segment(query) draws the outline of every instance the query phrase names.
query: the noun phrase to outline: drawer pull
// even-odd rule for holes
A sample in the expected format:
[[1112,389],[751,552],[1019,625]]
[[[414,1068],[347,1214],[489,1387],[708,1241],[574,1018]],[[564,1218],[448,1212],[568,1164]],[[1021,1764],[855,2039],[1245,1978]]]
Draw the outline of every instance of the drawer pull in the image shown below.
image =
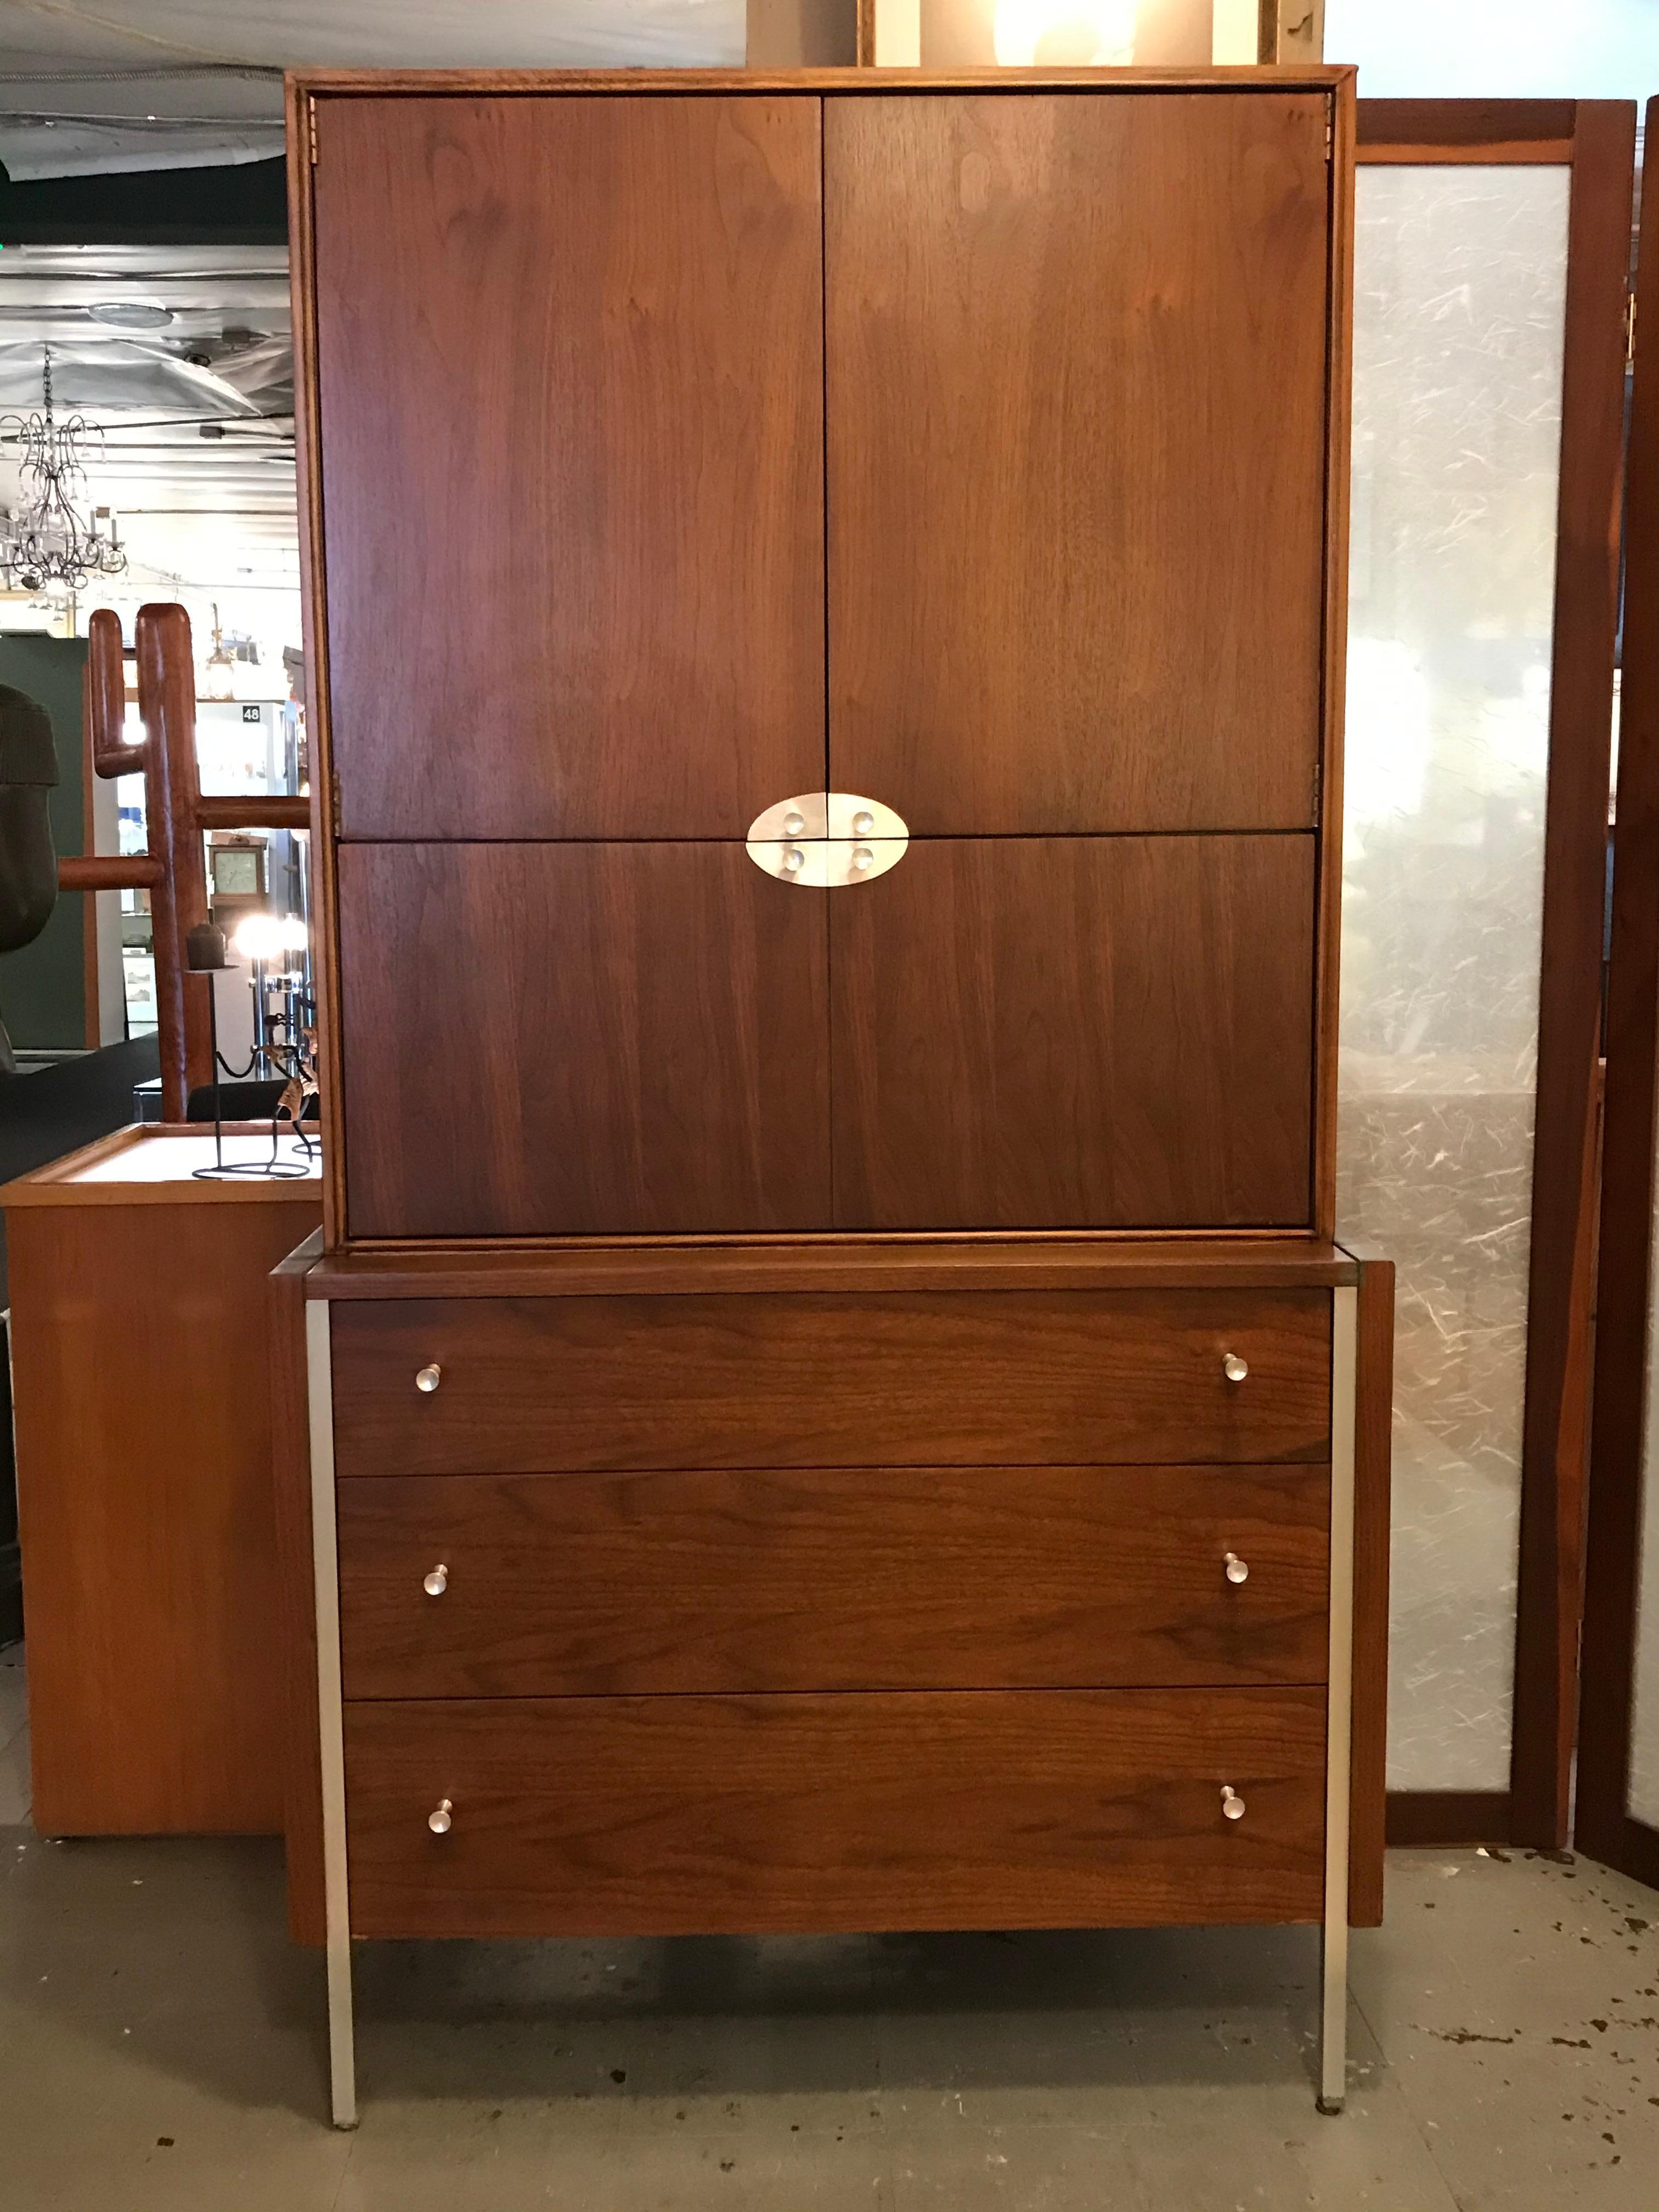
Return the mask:
[[1244,1801],[1230,1784],[1223,1784],[1221,1796],[1224,1816],[1230,1821],[1236,1821],[1243,1818],[1246,1809]]
[[440,1564],[423,1577],[422,1587],[428,1597],[436,1599],[444,1594],[447,1586],[447,1569],[446,1565]]
[[1247,1363],[1242,1357],[1230,1351],[1224,1357],[1222,1364],[1224,1374],[1230,1383],[1237,1384],[1242,1382],[1247,1376],[1249,1370]]
[[427,1822],[429,1831],[437,1835],[443,1835],[450,1831],[452,1825],[452,1801],[446,1796],[428,1816]]
[[437,1364],[428,1364],[417,1370],[415,1379],[416,1389],[422,1394],[429,1395],[436,1391],[439,1387],[441,1376],[441,1369]]
[[1226,1580],[1233,1585],[1242,1584],[1248,1579],[1249,1571],[1248,1563],[1232,1551],[1224,1553],[1224,1564]]

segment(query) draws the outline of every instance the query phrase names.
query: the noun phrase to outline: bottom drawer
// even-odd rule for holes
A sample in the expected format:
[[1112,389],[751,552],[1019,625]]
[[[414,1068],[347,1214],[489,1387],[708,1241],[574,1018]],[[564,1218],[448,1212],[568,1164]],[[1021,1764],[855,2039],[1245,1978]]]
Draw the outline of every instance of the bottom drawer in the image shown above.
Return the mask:
[[[372,1937],[659,1934],[1311,1921],[1322,1912],[1325,1692],[1310,1689],[1064,1691],[587,1698],[349,1704],[344,1713],[352,1932]],[[1244,1800],[1242,1818],[1223,1816],[1224,1784]],[[428,1816],[448,1800],[447,1830],[434,1833]]]

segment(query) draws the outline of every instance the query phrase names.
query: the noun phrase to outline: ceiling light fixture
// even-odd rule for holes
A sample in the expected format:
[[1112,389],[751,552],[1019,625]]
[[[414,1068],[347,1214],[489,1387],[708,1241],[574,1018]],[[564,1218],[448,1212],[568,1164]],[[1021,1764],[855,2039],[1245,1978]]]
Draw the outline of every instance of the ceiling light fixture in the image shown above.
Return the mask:
[[22,504],[20,512],[0,520],[0,575],[9,590],[18,586],[32,593],[51,585],[76,591],[93,576],[115,577],[126,570],[127,556],[118,544],[112,519],[107,537],[100,528],[100,509],[88,524],[80,511],[85,499],[84,448],[95,441],[101,446],[101,433],[77,412],[59,424],[54,418],[50,347],[43,349],[43,410],[0,416],[0,444],[22,447],[20,474]]
[[112,301],[91,305],[87,311],[89,319],[101,325],[124,330],[151,330],[164,327],[174,319],[173,311],[160,303],[137,301]]

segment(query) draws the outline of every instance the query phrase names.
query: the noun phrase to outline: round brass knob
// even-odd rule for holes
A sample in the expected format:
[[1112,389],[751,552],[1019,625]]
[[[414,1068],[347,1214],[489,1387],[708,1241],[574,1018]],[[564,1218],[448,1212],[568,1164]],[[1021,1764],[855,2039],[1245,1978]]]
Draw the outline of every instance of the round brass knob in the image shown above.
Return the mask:
[[428,1816],[427,1824],[430,1831],[436,1835],[443,1835],[450,1831],[452,1825],[452,1801],[445,1797]]
[[415,1378],[416,1390],[427,1395],[437,1391],[441,1377],[441,1369],[437,1364],[429,1364],[418,1370]]
[[860,845],[855,848],[851,856],[851,866],[855,872],[863,872],[872,867],[874,862],[875,855],[868,847]]
[[1236,1821],[1243,1818],[1246,1809],[1244,1802],[1231,1785],[1223,1785],[1221,1796],[1223,1814],[1228,1820]]
[[851,827],[854,837],[868,837],[876,827],[874,815],[867,810],[860,810],[853,815]]
[[797,848],[787,847],[783,852],[781,863],[781,870],[787,875],[798,875],[805,866],[805,854]]
[[784,817],[782,826],[784,836],[792,838],[800,836],[805,826],[805,817],[799,811],[792,810]]
[[1230,1551],[1225,1553],[1224,1561],[1225,1577],[1230,1583],[1236,1585],[1243,1583],[1249,1577],[1249,1570],[1247,1562],[1233,1552]]
[[429,1597],[436,1598],[443,1595],[447,1586],[447,1569],[446,1565],[440,1564],[425,1575],[422,1587]]
[[1249,1372],[1246,1361],[1236,1353],[1230,1352],[1224,1356],[1222,1364],[1224,1374],[1229,1382],[1236,1384],[1243,1382]]

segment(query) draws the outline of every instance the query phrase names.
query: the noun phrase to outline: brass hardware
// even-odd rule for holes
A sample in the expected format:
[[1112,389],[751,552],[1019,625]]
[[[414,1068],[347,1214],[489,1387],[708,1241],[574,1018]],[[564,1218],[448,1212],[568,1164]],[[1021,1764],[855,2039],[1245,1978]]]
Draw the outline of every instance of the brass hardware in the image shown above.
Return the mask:
[[803,840],[820,840],[827,835],[827,793],[821,792],[795,795],[766,808],[753,820],[746,834],[749,846]]
[[1231,1784],[1224,1784],[1221,1791],[1222,1808],[1224,1818],[1231,1821],[1237,1821],[1243,1818],[1246,1809],[1244,1801],[1234,1790]]
[[1224,1375],[1230,1383],[1237,1384],[1245,1379],[1249,1372],[1247,1363],[1243,1358],[1230,1351],[1224,1357],[1222,1364]]
[[1248,1578],[1249,1571],[1248,1563],[1232,1551],[1224,1553],[1224,1565],[1226,1581],[1234,1585],[1243,1584]]
[[422,1587],[428,1597],[434,1598],[441,1596],[447,1591],[448,1570],[446,1565],[439,1564],[423,1577]]
[[427,1822],[428,1828],[434,1835],[447,1834],[451,1829],[453,1804],[451,1800],[446,1796],[428,1816]]
[[428,1364],[417,1370],[415,1379],[416,1390],[424,1395],[429,1395],[436,1391],[439,1387],[441,1376],[441,1369],[437,1364]]
[[896,811],[880,802],[855,794],[831,792],[825,794],[828,836],[834,838],[849,838],[862,842],[898,840],[908,842],[908,824]]
[[878,802],[854,794],[821,792],[795,795],[765,809],[749,827],[745,850],[757,866],[777,879],[805,888],[834,888],[869,880],[894,866],[908,848],[908,829],[898,814]]

